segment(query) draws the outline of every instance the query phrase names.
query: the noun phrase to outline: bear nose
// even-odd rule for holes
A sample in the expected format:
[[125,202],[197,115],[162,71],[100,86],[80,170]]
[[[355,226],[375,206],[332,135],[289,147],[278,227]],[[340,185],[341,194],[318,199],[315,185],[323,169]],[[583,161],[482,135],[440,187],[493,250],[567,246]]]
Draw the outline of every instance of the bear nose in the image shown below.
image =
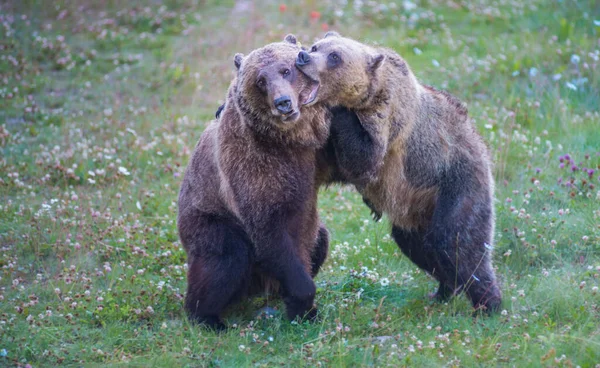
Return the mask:
[[296,65],[300,67],[304,66],[310,63],[311,59],[309,54],[305,51],[300,51],[300,53],[299,53],[296,61]]
[[274,100],[274,104],[278,111],[282,113],[282,114],[286,114],[292,111],[292,104],[291,100],[289,96],[283,96]]

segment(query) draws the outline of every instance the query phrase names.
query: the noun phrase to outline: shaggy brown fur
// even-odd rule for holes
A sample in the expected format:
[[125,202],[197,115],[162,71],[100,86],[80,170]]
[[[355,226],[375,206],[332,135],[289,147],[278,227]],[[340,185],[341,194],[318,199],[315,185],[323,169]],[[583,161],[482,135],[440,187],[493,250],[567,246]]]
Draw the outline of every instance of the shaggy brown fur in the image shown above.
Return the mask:
[[293,36],[287,36],[285,42],[271,44],[252,52],[246,58],[239,54],[234,59],[238,72],[228,91],[227,100],[219,120],[211,123],[201,136],[188,167],[180,190],[178,225],[181,240],[188,254],[188,286],[185,307],[191,318],[217,328],[224,328],[219,315],[225,308],[245,295],[271,287],[280,290],[290,318],[314,316],[313,302],[316,290],[313,280],[327,254],[328,232],[320,223],[316,207],[318,186],[314,183],[316,150],[325,143],[330,128],[326,108],[317,106],[299,108],[313,97],[317,86],[295,68],[294,61],[300,48]]
[[392,50],[371,47],[329,32],[324,38],[313,45],[310,52],[300,51],[296,65],[311,78],[321,83],[316,101],[352,108],[360,120],[358,124],[344,120],[332,122],[331,137],[339,170],[347,180],[355,184],[367,203],[376,214],[386,213],[393,224],[392,235],[405,254],[418,265],[441,281],[437,297],[444,299],[457,292],[466,291],[475,308],[497,310],[501,302],[501,293],[496,281],[491,262],[491,249],[494,227],[493,198],[493,179],[491,173],[491,162],[486,146],[467,118],[467,109],[459,100],[449,94],[419,83],[405,61]]

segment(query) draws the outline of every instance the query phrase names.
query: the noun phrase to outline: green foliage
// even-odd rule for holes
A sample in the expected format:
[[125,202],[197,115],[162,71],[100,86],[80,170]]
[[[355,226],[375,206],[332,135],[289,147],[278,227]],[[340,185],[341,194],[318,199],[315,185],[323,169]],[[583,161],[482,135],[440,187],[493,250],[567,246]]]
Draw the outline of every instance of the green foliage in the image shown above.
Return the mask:
[[[173,0],[158,2],[105,2],[27,0],[0,4],[3,37],[0,43],[0,250],[0,366],[251,366],[593,366],[600,363],[598,321],[600,317],[600,93],[599,8],[595,1],[391,1],[383,2],[307,1],[291,4]],[[231,330],[219,335],[188,322],[181,307],[186,285],[186,256],[176,233],[177,193],[187,160],[202,130],[223,100],[233,72],[232,56],[294,33],[307,46],[326,28],[358,39],[391,47],[405,57],[420,80],[446,90],[468,103],[470,115],[493,154],[497,186],[495,263],[504,294],[503,312],[492,317],[476,315],[462,295],[440,305],[427,297],[438,285],[405,258],[391,238],[387,220],[375,223],[354,188],[334,186],[319,192],[320,215],[331,232],[330,255],[317,280],[320,321],[293,325],[284,317],[282,301],[269,296],[242,301],[225,316]],[[257,314],[265,305],[275,310],[273,315]]]

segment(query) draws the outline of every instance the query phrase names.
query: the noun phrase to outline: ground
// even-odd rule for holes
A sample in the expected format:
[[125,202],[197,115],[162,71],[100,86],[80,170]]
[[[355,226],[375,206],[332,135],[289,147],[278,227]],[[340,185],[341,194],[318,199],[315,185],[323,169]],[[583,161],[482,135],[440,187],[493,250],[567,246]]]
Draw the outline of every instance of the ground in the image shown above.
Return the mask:
[[[381,2],[305,1],[290,4],[267,1],[220,2],[209,0],[129,1],[27,0],[0,3],[0,354],[0,366],[264,366],[594,366],[600,363],[600,5],[597,1],[437,0]],[[185,288],[186,258],[176,233],[177,192],[189,155],[203,129],[223,101],[233,73],[233,56],[295,33],[306,46],[329,29],[360,40],[390,46],[407,59],[420,81],[447,90],[467,103],[473,122],[490,147],[495,162],[497,226],[494,260],[505,297],[501,313],[491,317],[474,315],[464,296],[439,305],[426,297],[437,285],[403,256],[389,236],[389,222],[372,222],[369,211],[351,187],[334,186],[320,192],[320,213],[331,233],[330,257],[316,280],[321,318],[317,323],[290,324],[279,311],[271,318],[255,316],[265,300],[246,301],[226,315],[232,329],[221,335],[191,324],[184,317],[182,301]],[[269,300],[269,306],[281,310],[281,303]]]

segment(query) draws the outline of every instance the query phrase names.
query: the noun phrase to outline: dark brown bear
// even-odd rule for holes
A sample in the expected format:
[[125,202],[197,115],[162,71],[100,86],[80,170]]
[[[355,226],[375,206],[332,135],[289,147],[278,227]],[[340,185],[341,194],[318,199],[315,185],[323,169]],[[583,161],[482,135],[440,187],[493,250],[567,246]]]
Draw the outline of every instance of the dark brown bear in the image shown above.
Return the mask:
[[344,178],[355,184],[365,201],[378,216],[386,212],[393,224],[392,235],[402,250],[413,262],[436,278],[440,283],[436,297],[443,300],[459,292],[466,292],[476,309],[498,310],[501,303],[501,293],[494,274],[491,261],[494,227],[493,193],[494,187],[488,150],[467,117],[467,109],[459,100],[447,93],[419,83],[406,62],[392,50],[368,46],[332,32],[314,44],[309,52],[301,51],[296,64],[305,74],[321,84],[315,102],[341,105],[354,111],[357,116],[334,120],[331,125],[331,142],[338,167]]
[[254,51],[244,58],[240,53],[233,59],[238,72],[228,91],[226,103],[219,119],[210,124],[200,138],[185,174],[180,191],[178,223],[179,235],[188,255],[188,286],[184,307],[191,319],[218,329],[225,328],[220,316],[224,309],[244,296],[269,289],[279,290],[284,300],[289,318],[314,317],[313,303],[316,289],[312,278],[316,275],[327,254],[328,232],[320,223],[316,207],[318,187],[315,182],[315,152],[328,138],[329,126],[326,109],[318,106],[301,107],[312,101],[318,86],[296,69],[294,62],[300,48],[291,34],[283,42],[270,44]]

